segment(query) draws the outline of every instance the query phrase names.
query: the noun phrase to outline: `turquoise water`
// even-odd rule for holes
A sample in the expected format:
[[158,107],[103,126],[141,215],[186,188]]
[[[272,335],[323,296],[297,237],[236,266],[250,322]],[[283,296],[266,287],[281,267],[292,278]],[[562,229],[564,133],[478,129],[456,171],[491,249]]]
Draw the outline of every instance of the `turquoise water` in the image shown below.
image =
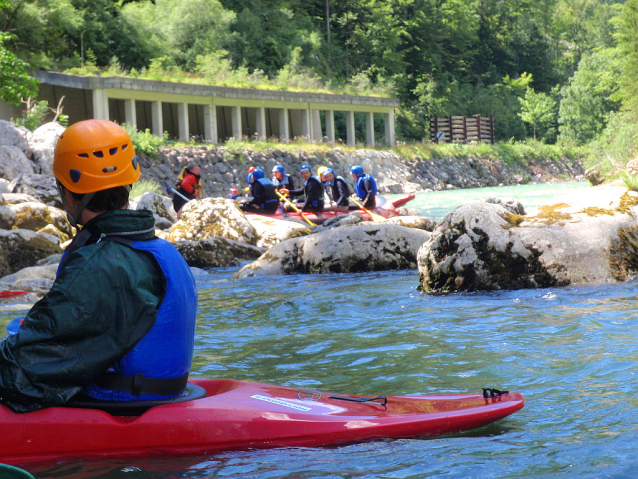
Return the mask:
[[[199,278],[200,299],[193,377],[222,377],[369,395],[466,392],[480,392],[482,387],[516,390],[526,395],[526,407],[508,418],[478,430],[439,438],[381,441],[330,448],[292,448],[225,452],[199,456],[110,460],[63,460],[34,464],[17,464],[40,478],[289,478],[491,478],[495,477],[620,478],[638,476],[638,418],[634,411],[638,401],[638,349],[635,337],[638,332],[638,283],[482,293],[427,295],[417,292],[418,276],[416,270],[346,275],[318,275],[254,278],[233,282],[231,269],[216,269]],[[25,308],[0,306],[0,327]],[[542,195],[531,188],[525,195]]]
[[[551,197],[555,203],[563,196],[573,191],[579,191],[590,187],[588,182],[570,182],[566,183],[510,186],[456,190],[427,193],[417,193],[416,198],[405,206],[415,208],[422,216],[430,216],[437,220],[441,219],[444,215],[455,207],[471,201],[478,201],[493,197],[504,199],[509,198],[515,198],[522,203],[528,215],[533,215],[539,206],[547,203]],[[396,197],[402,195],[389,195],[389,197]]]

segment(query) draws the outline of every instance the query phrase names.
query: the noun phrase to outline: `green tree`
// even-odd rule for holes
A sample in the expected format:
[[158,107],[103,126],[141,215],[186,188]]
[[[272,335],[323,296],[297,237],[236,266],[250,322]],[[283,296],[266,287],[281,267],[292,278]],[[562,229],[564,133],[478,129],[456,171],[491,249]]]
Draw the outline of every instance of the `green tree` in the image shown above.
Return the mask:
[[532,126],[533,136],[535,141],[537,129],[547,131],[549,127],[556,117],[556,101],[548,95],[542,92],[536,93],[533,89],[528,87],[524,97],[518,98],[521,105],[521,110],[519,114],[520,118],[526,123]]
[[16,56],[27,62],[33,68],[55,69],[58,65],[72,58],[74,49],[72,34],[80,27],[82,20],[70,0],[5,0],[0,6],[0,31],[14,35],[6,43]]
[[636,80],[638,77],[638,0],[629,0],[623,5],[620,15],[614,20],[617,28],[615,36],[617,43],[617,47],[615,51],[615,57],[621,71],[620,78],[620,87],[616,97],[622,101],[623,108],[631,113],[634,118],[638,117],[638,83]]
[[199,55],[206,55],[225,48],[231,41],[232,36],[230,28],[235,19],[234,12],[225,10],[218,0],[192,0],[185,2],[178,0],[149,0],[125,4],[121,11],[123,19],[130,29],[138,32],[140,41],[153,58],[167,56],[174,58],[177,64],[187,70],[193,70]]
[[38,81],[28,73],[28,65],[5,47],[4,42],[10,39],[12,35],[0,32],[0,98],[8,103],[16,105],[20,105],[21,98],[27,98],[33,96],[37,93],[37,89]]
[[560,137],[565,140],[569,140],[581,144],[589,141],[602,132],[606,124],[609,112],[618,110],[619,106],[613,99],[615,93],[618,89],[617,79],[618,73],[614,67],[612,59],[601,53],[592,53],[583,56],[575,73],[571,80],[570,84],[562,87],[560,93],[561,98],[558,118]]

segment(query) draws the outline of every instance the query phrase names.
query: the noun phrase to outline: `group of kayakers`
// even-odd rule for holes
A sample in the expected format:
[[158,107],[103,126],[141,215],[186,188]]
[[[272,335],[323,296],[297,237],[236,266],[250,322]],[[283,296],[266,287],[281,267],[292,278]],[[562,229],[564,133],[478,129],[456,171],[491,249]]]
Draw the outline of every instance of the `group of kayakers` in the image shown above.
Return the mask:
[[[251,167],[247,175],[247,182],[250,186],[250,195],[242,201],[240,208],[244,211],[271,214],[277,211],[283,198],[297,199],[297,207],[303,212],[346,211],[350,208],[350,187],[344,178],[336,175],[333,169],[325,166],[319,167],[315,176],[309,164],[305,164],[300,167],[300,174],[303,182],[301,187],[295,188],[293,176],[287,174],[283,165],[278,164],[272,168],[273,179],[267,179],[263,169]],[[353,165],[350,170],[351,175],[355,182],[355,193],[365,208],[372,209],[376,207],[377,184],[373,176],[365,172],[361,165]],[[282,208],[287,209],[291,207],[287,204],[282,204]],[[326,205],[326,196],[330,203]]]

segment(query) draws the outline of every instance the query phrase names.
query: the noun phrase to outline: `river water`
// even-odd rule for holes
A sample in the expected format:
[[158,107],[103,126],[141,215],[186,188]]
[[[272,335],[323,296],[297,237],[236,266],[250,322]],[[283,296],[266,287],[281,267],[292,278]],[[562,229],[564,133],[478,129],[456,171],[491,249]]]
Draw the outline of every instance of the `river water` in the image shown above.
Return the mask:
[[[638,447],[637,382],[638,283],[479,293],[428,295],[417,292],[418,273],[413,270],[362,274],[292,276],[231,280],[235,268],[213,270],[198,276],[199,314],[192,378],[218,377],[240,379],[346,393],[389,394],[480,392],[483,386],[519,391],[526,395],[526,408],[505,419],[476,431],[436,438],[381,441],[330,448],[292,448],[225,452],[193,457],[108,460],[65,460],[43,463],[19,464],[39,478],[297,478],[490,478],[495,477],[618,478],[638,476]],[[459,202],[491,196],[517,196],[529,211],[563,191],[586,186],[574,184],[457,191],[420,195],[413,204],[422,212],[437,217]],[[25,310],[25,304],[0,307],[0,327]]]

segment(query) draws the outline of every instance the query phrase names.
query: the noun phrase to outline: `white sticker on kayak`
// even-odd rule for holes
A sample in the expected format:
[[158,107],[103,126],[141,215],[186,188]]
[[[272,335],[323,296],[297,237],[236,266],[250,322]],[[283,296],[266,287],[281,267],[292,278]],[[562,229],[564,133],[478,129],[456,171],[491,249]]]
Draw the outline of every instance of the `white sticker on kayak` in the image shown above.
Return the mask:
[[274,398],[258,395],[254,395],[250,397],[252,398],[271,403],[301,411],[310,411],[311,408],[299,405],[282,400]]

